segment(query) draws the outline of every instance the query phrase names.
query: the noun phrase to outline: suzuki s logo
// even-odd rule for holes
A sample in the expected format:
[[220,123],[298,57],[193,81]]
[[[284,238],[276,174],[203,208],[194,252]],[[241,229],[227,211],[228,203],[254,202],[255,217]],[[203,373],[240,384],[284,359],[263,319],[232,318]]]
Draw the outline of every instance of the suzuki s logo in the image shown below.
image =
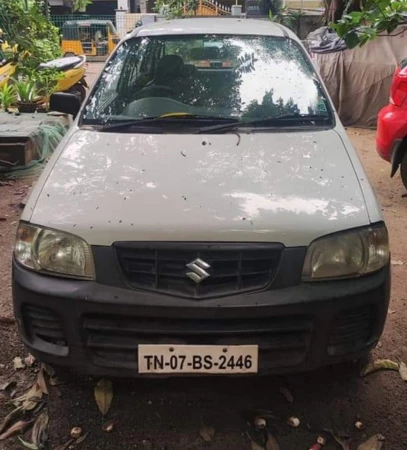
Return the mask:
[[210,275],[206,270],[210,268],[210,265],[205,262],[199,258],[198,258],[191,262],[192,263],[187,264],[187,267],[192,271],[186,273],[186,276],[193,280],[194,282],[198,284],[210,276]]

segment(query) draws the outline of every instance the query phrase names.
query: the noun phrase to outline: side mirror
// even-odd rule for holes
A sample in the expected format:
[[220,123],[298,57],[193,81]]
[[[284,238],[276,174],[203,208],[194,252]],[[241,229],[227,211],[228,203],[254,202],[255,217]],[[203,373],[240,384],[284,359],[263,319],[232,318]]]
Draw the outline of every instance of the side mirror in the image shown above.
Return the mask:
[[53,93],[50,98],[50,110],[53,111],[69,114],[75,118],[79,111],[81,106],[80,98],[76,95],[67,93]]

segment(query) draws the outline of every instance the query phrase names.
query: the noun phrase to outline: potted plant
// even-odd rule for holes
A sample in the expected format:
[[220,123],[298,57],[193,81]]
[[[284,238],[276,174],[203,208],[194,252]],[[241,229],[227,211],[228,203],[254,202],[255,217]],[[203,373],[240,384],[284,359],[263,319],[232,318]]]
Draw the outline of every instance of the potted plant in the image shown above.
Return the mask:
[[17,95],[16,90],[14,85],[10,85],[6,84],[0,89],[0,106],[7,112],[11,106],[15,104],[17,101]]
[[17,94],[18,98],[17,105],[20,113],[32,113],[37,110],[38,104],[37,90],[35,81],[30,81],[26,79],[19,80],[15,80],[15,87]]

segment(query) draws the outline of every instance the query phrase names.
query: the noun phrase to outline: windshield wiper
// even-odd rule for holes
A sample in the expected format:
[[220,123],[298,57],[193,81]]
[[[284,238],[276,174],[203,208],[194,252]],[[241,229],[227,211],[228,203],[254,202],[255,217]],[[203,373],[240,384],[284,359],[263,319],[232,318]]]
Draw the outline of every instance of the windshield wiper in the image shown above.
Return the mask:
[[225,131],[241,127],[255,126],[267,127],[278,126],[285,122],[289,123],[291,125],[295,124],[299,125],[318,122],[322,121],[325,124],[329,124],[330,120],[330,116],[319,115],[315,114],[311,115],[307,114],[284,114],[282,115],[272,116],[263,118],[243,121],[238,121],[231,123],[215,125],[201,128],[195,133],[200,134],[221,131]]
[[221,121],[224,126],[226,121],[228,125],[237,122],[238,119],[215,116],[184,113],[175,113],[171,114],[166,114],[162,116],[152,117],[148,117],[140,119],[131,119],[103,125],[100,129],[100,131],[114,131],[133,127],[149,125],[150,124],[164,125],[170,123],[185,124],[196,123],[197,120],[214,121]]

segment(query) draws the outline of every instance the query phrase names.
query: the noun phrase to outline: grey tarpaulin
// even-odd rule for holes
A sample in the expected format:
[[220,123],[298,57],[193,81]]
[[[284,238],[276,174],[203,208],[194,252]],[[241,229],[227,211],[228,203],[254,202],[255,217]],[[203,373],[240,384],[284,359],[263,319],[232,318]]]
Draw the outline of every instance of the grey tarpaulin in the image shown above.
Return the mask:
[[43,113],[33,114],[22,114],[17,116],[13,114],[8,114],[4,112],[0,114],[0,143],[7,142],[11,139],[18,141],[26,139],[30,139],[33,145],[34,154],[32,159],[27,165],[15,165],[0,161],[0,174],[4,173],[6,175],[14,177],[35,175],[41,172],[43,164],[48,160],[54,150],[65,134],[70,124],[70,121],[67,116],[55,114],[48,115]]
[[404,25],[395,30],[391,36],[385,35],[379,37],[360,48],[331,53],[310,53],[318,68],[343,123],[349,126],[376,127],[377,115],[381,108],[388,104],[391,82],[396,67],[399,62],[407,57],[407,27]]

